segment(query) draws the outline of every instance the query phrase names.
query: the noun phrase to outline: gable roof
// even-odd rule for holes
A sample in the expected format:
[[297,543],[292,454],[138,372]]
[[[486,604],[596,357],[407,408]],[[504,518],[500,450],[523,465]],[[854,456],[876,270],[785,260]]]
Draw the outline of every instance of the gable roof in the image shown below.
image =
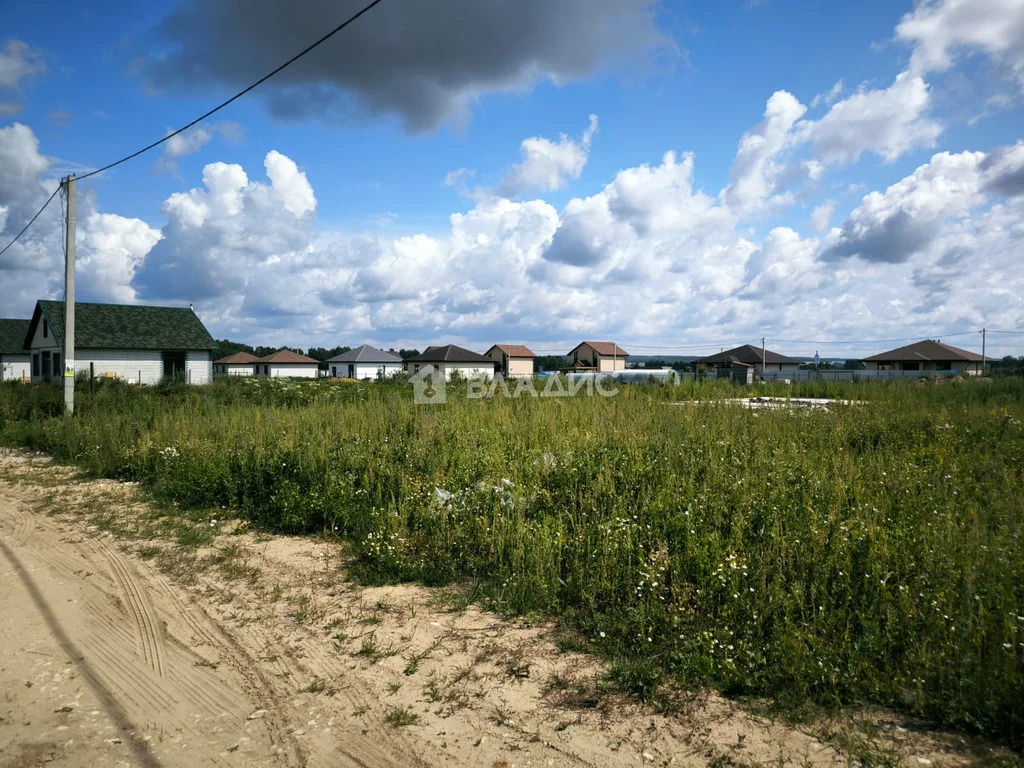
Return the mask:
[[424,362],[483,363],[493,366],[496,361],[486,356],[451,344],[440,346],[430,346],[422,353],[408,359],[404,362],[420,363]]
[[[213,350],[214,340],[192,309],[185,308],[75,302],[75,349],[187,350]],[[54,343],[63,345],[65,326],[65,307],[63,301],[39,300],[36,305],[24,342],[25,346],[29,346],[39,322],[45,319],[51,331]]]
[[974,361],[981,362],[983,358],[979,354],[944,344],[937,340],[923,340],[918,342],[864,358],[863,361],[870,362],[927,361]]
[[[741,346],[698,359],[694,362],[706,364],[711,363],[740,363],[748,365],[762,364],[762,349],[749,344],[741,345]],[[764,350],[764,364],[799,364],[800,361],[769,350]]]
[[250,353],[243,351],[241,351],[215,361],[213,362],[216,364],[246,364],[255,363],[261,359]]
[[497,349],[510,357],[524,357],[533,358],[537,356],[527,347],[523,345],[495,344],[487,351],[488,356],[492,349]]
[[319,365],[319,361],[304,355],[299,354],[287,349],[282,349],[258,359],[258,362],[264,363],[285,364],[315,364]]
[[579,344],[567,353],[571,355],[578,349],[585,344],[591,346],[600,356],[619,357],[627,357],[628,353],[616,344],[612,342],[585,341]]
[[0,355],[7,355],[28,354],[28,350],[24,347],[30,323],[30,320],[14,319],[0,319]]
[[332,363],[336,362],[349,363],[402,363],[403,361],[399,355],[379,349],[367,344],[364,344],[329,359],[325,362]]

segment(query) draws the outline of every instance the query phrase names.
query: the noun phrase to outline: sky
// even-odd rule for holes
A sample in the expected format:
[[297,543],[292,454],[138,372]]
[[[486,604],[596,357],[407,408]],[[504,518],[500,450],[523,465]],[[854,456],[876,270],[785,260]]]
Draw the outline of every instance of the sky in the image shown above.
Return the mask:
[[[581,340],[615,340],[633,354],[699,355],[766,338],[768,348],[794,355],[863,356],[926,337],[978,351],[985,326],[988,355],[1024,354],[1024,0],[839,1],[738,0],[704,3],[669,0],[386,0],[281,74],[197,126],[133,160],[77,184],[77,300],[194,307],[213,336],[259,345],[420,347],[453,342],[481,352],[494,343],[525,343],[539,354],[564,354]],[[366,0],[147,0],[7,0],[0,8],[0,248],[16,235],[67,173],[86,174],[165,136],[248,85],[357,11]],[[0,317],[28,317],[36,300],[63,294],[62,214],[59,195],[20,240],[0,257]]]

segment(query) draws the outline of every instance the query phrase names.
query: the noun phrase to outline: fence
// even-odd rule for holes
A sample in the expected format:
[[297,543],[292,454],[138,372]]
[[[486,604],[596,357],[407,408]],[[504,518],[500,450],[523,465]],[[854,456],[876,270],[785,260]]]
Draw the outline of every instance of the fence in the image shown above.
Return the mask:
[[880,381],[898,379],[911,379],[915,380],[923,377],[946,376],[954,376],[959,374],[954,370],[945,371],[929,370],[908,371],[894,370],[865,370],[827,369],[800,369],[788,371],[765,371],[759,375],[766,381],[789,381],[793,382],[816,381],[856,381],[869,380]]

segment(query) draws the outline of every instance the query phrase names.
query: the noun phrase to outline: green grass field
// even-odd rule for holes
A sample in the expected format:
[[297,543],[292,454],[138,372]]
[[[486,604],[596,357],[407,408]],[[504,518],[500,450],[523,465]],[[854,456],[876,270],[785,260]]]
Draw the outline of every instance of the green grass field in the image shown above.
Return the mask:
[[589,650],[609,657],[616,682],[644,696],[655,696],[659,679],[673,678],[686,688],[712,687],[730,694],[766,697],[785,707],[872,702],[899,708],[940,724],[1024,745],[1024,381],[769,385],[757,393],[849,397],[867,403],[821,411],[753,411],[723,404],[671,404],[750,394],[725,382],[691,382],[681,387],[625,386],[617,397],[466,399],[453,391],[443,406],[414,406],[408,385],[226,380],[205,388],[101,386],[93,397],[80,390],[77,416],[62,418],[56,388],[0,387],[0,441],[38,449],[97,475],[141,481],[159,498],[224,517],[223,507],[263,528],[290,533],[335,533],[351,544],[360,577],[370,581],[472,582],[501,611],[556,617]]

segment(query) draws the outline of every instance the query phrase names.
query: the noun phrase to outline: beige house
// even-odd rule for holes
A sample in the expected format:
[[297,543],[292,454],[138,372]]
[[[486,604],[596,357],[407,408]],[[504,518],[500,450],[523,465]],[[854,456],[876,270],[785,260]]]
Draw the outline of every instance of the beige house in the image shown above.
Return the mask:
[[580,343],[568,353],[574,371],[582,371],[611,372],[625,369],[628,353],[616,344],[612,342],[605,342],[590,341]]
[[519,345],[495,344],[484,354],[497,362],[496,372],[501,374],[503,378],[531,378],[534,374],[534,360],[536,356],[527,346]]
[[923,340],[918,342],[865,358],[863,360],[866,370],[926,371],[939,371],[954,372],[964,375],[979,375],[982,371],[982,355],[945,344],[937,340]]

